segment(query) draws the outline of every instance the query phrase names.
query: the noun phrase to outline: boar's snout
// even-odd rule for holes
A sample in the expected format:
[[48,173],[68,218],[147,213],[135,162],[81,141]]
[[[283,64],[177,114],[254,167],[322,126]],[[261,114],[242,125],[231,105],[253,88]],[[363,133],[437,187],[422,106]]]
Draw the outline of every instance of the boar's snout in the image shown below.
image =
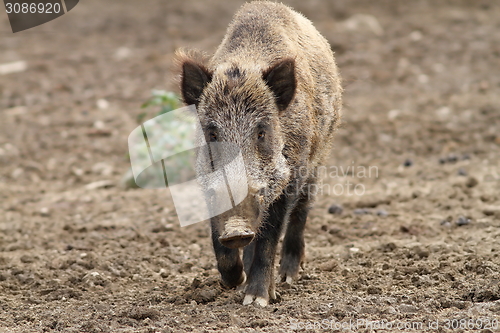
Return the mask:
[[230,218],[225,224],[224,232],[219,238],[219,240],[223,246],[234,249],[244,247],[252,241],[255,236],[255,232],[253,232],[247,220],[239,218]]

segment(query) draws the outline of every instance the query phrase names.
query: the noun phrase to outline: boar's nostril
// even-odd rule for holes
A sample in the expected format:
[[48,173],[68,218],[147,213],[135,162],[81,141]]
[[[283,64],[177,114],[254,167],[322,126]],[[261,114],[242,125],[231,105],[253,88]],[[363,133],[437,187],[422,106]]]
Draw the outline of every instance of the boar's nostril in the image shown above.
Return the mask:
[[243,233],[227,237],[223,236],[220,237],[219,240],[223,246],[233,249],[240,248],[244,247],[251,243],[255,235],[255,234],[251,231],[247,233]]

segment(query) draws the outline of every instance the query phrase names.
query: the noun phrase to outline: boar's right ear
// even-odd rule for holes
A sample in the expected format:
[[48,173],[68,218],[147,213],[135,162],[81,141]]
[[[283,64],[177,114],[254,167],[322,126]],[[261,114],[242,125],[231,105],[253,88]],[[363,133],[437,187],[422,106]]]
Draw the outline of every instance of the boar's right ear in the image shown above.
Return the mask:
[[270,68],[263,73],[263,78],[275,96],[277,106],[280,111],[286,109],[293,98],[295,94],[296,87],[295,66],[295,60],[290,58],[291,59],[285,59]]
[[200,97],[206,84],[210,82],[212,78],[212,74],[202,65],[190,60],[187,60],[182,63],[181,85],[181,89],[184,102],[188,105],[194,104],[198,106]]
[[200,98],[204,88],[212,79],[212,73],[203,65],[208,61],[208,57],[204,54],[195,50],[190,50],[180,49],[176,51],[175,56],[176,69],[180,72],[180,85],[183,101],[188,105],[194,105],[198,106]]

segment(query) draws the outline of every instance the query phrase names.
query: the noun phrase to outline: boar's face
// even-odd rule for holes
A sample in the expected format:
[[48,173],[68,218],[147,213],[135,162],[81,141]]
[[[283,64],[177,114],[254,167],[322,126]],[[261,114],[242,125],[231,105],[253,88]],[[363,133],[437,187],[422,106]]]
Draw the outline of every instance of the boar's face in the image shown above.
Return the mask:
[[[286,59],[268,68],[260,69],[229,64],[220,65],[212,72],[196,61],[186,60],[182,63],[182,94],[186,104],[195,104],[201,126],[200,136],[204,136],[209,148],[209,153],[198,157],[197,170],[199,174],[207,174],[220,169],[240,152],[243,159],[248,187],[248,194],[244,200],[231,210],[219,215],[213,219],[223,245],[233,248],[245,246],[252,240],[259,227],[270,204],[280,196],[288,183],[291,171],[283,154],[284,139],[279,120],[295,95],[296,83],[293,59]],[[217,205],[227,187],[225,182],[229,178],[239,176],[226,169],[226,176],[213,179],[202,184],[206,191],[212,193],[212,205]]]

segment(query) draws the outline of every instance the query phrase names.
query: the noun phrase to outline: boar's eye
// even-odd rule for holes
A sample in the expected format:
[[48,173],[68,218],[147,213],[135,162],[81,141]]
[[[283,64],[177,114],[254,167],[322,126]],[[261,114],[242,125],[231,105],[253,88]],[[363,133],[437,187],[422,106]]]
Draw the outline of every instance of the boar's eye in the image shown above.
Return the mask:
[[259,140],[263,140],[265,137],[265,133],[264,131],[260,131],[258,134],[258,138]]
[[217,136],[215,132],[209,132],[208,137],[209,137],[209,141],[212,142],[216,142],[217,140]]

